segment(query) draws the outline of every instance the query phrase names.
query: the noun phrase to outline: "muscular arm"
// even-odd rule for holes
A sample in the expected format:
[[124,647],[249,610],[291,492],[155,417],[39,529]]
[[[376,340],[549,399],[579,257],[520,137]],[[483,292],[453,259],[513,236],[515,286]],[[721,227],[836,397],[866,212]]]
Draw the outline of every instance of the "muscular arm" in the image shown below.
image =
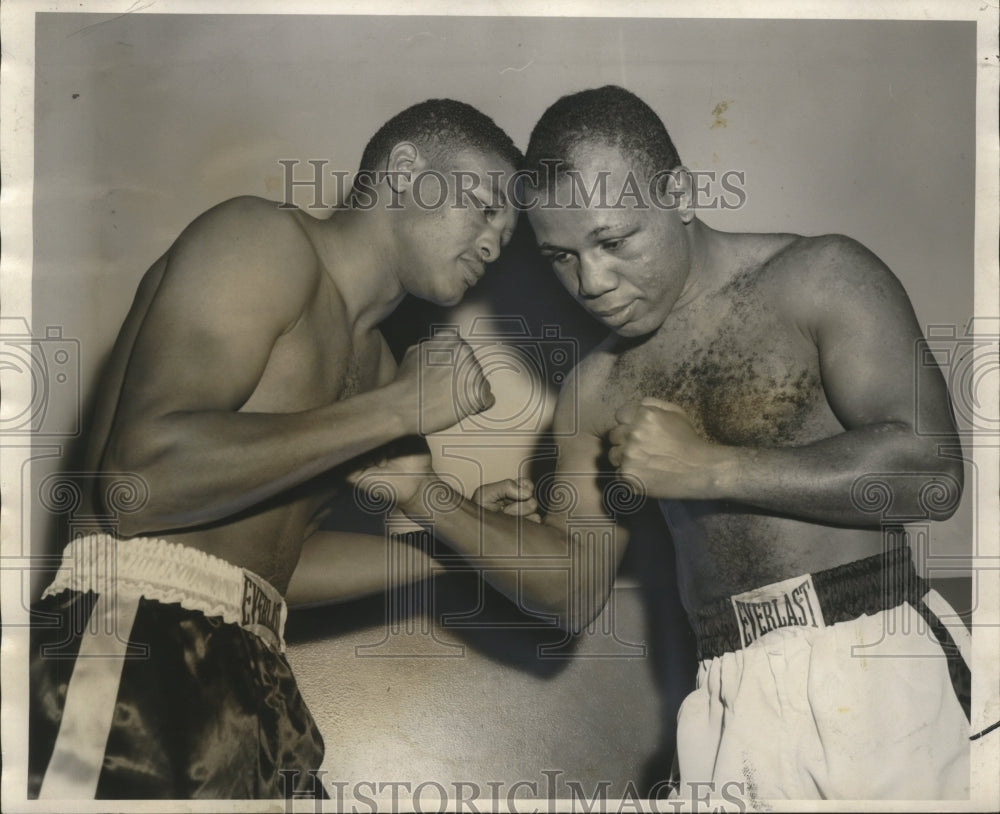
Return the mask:
[[[306,538],[286,595],[289,605],[317,605],[346,601],[408,584],[431,576],[434,560],[427,551],[393,535],[378,535],[359,532],[320,530]],[[530,485],[509,480],[482,485],[473,495],[474,502],[499,512],[536,518]]]
[[[958,447],[949,397],[939,368],[921,351],[922,334],[902,285],[874,255],[847,238],[825,238],[808,276],[808,284],[790,282],[786,308],[816,344],[825,396],[844,432],[811,443],[777,448],[734,447],[712,444],[698,437],[681,413],[671,406],[647,404],[614,431],[614,461],[643,480],[651,497],[733,500],[799,518],[850,526],[877,526],[881,520],[862,491],[867,483],[890,492],[892,515],[945,519],[956,509],[962,488],[962,462],[938,455],[939,446]],[[917,414],[928,434],[918,435],[915,430]]]
[[[548,490],[555,508],[539,523],[487,510],[464,498],[442,481],[428,480],[400,505],[413,520],[433,529],[436,537],[474,566],[482,567],[485,580],[513,601],[522,603],[527,609],[555,615],[561,627],[577,633],[599,614],[608,598],[627,543],[627,532],[609,519],[604,492],[613,479],[597,470],[603,442],[595,433],[584,429],[560,442],[560,454],[554,482]],[[575,420],[576,401],[572,379],[559,398],[555,419],[556,437]],[[586,526],[574,527],[573,519],[587,518]]]
[[209,211],[187,228],[169,253],[161,280],[137,333],[102,462],[103,470],[137,472],[148,484],[149,500],[143,510],[121,520],[122,533],[131,534],[197,525],[225,518],[410,430],[398,407],[406,401],[395,384],[335,403],[330,399],[314,408],[292,413],[238,412],[257,386],[275,342],[299,320],[315,294],[319,272],[312,248],[291,217],[264,201],[238,198]]
[[[286,593],[286,600],[290,606],[323,604],[347,601],[380,592],[430,576],[433,559],[429,554],[401,540],[360,533],[339,532],[322,530],[314,533],[304,543],[297,566]],[[405,564],[406,568],[388,568],[390,558]]]

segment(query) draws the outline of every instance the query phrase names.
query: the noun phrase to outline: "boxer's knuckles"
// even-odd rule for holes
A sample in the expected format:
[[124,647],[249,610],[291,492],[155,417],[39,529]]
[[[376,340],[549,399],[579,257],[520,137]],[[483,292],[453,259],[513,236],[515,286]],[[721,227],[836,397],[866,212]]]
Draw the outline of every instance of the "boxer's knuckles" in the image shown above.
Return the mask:
[[493,406],[495,399],[488,381],[470,346],[461,337],[447,336],[428,339],[408,349],[397,371],[395,382],[402,387],[411,404],[411,412],[415,413],[419,432],[427,434],[455,426],[464,418],[477,414]]

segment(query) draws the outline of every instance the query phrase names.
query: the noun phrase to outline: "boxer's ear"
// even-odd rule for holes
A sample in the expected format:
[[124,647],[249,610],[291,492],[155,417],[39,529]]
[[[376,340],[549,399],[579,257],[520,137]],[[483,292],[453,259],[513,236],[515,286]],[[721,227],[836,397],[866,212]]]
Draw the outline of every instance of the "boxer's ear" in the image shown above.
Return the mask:
[[694,206],[693,183],[690,172],[684,165],[678,166],[656,176],[656,191],[657,201],[666,208],[676,210],[683,223],[690,223],[694,218]]
[[416,145],[408,141],[404,141],[396,144],[389,153],[386,164],[386,181],[394,192],[398,194],[407,192],[411,187],[416,174],[426,168],[426,162]]

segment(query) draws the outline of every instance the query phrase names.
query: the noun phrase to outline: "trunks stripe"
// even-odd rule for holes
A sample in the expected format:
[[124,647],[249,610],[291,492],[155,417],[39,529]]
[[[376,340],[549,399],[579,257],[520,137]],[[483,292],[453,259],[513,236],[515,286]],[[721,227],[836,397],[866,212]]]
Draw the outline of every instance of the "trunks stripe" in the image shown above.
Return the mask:
[[[969,651],[968,644],[970,637],[968,632],[960,621],[949,626],[931,610],[930,604],[940,605],[936,600],[940,597],[933,591],[929,591],[916,605],[917,610],[929,626],[931,631],[940,644],[947,660],[948,670],[953,688],[967,719],[971,720],[971,673],[968,665]],[[965,648],[960,644],[964,639]]]
[[950,606],[937,591],[931,590],[923,597],[923,601],[931,613],[935,615],[944,627],[948,630],[966,665],[971,665],[972,657],[971,651],[972,639],[970,631]]
[[39,798],[58,799],[94,799],[103,763],[105,748],[111,728],[123,666],[128,648],[128,641],[139,603],[137,598],[117,598],[104,594],[98,597],[91,615],[91,634],[83,638],[68,688],[58,734],[39,794]]
[[1000,721],[997,721],[974,735],[970,736],[970,740],[974,741],[979,739],[988,734],[1000,728]]

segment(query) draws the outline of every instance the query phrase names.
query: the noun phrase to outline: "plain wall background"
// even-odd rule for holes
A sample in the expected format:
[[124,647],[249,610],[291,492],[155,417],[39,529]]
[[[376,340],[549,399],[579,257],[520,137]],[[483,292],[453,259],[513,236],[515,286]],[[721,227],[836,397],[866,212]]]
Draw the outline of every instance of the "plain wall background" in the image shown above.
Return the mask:
[[[111,344],[142,273],[198,213],[229,196],[251,194],[280,199],[284,193],[281,159],[299,160],[297,179],[309,178],[307,160],[328,160],[327,168],[353,171],[367,138],[383,121],[404,107],[431,95],[456,97],[484,109],[523,147],[535,119],[562,93],[614,81],[636,91],[662,115],[686,164],[694,169],[745,172],[747,203],[738,210],[702,212],[716,229],[849,234],[872,248],[903,280],[922,324],[965,326],[972,314],[974,177],[975,25],[961,22],[687,20],[498,18],[39,14],[37,21],[34,331],[53,325],[79,341],[84,405],[96,370]],[[517,294],[540,314],[585,333],[589,324],[551,281],[528,277],[528,291],[547,301]],[[967,505],[957,518],[934,529],[934,553],[958,555],[969,542],[971,513]],[[526,269],[506,264],[483,284],[503,296],[503,280]],[[35,542],[48,539],[44,515],[37,515]],[[51,404],[53,425],[72,404]],[[296,188],[296,202],[311,204],[312,191]]]
[[[51,325],[79,342],[83,405],[143,273],[191,219],[209,206],[239,193],[282,198],[281,159],[327,159],[330,168],[353,171],[367,138],[388,116],[431,95],[456,97],[486,111],[524,148],[533,122],[558,95],[611,82],[624,85],[644,98],[663,117],[685,163],[693,169],[746,172],[747,202],[740,210],[703,212],[705,221],[719,229],[849,234],[872,248],[903,280],[922,324],[965,326],[972,314],[975,127],[975,31],[973,23],[491,18],[41,14],[37,16],[33,324],[36,337]],[[619,621],[632,641],[650,642],[652,656],[538,666],[522,640],[467,648],[465,659],[352,660],[353,645],[369,635],[379,610],[370,605],[344,606],[305,626],[291,657],[328,741],[330,766],[354,776],[401,766],[418,778],[523,777],[533,767],[558,769],[579,778],[637,779],[664,738],[671,705],[653,656],[671,647],[670,631],[651,629],[635,582],[625,582]],[[471,307],[449,316],[468,325],[476,304],[514,289],[531,326],[555,324],[585,348],[595,337],[587,319],[527,253],[519,253],[486,278]],[[971,483],[957,518],[934,526],[931,550],[937,556],[967,555],[972,535]],[[482,453],[484,478],[509,475],[521,452]],[[47,515],[36,506],[33,525],[34,551],[58,550]],[[65,453],[34,464],[33,482],[68,465]],[[50,406],[52,423],[68,423],[74,405],[68,400]],[[382,686],[404,688],[403,701],[386,712]]]

